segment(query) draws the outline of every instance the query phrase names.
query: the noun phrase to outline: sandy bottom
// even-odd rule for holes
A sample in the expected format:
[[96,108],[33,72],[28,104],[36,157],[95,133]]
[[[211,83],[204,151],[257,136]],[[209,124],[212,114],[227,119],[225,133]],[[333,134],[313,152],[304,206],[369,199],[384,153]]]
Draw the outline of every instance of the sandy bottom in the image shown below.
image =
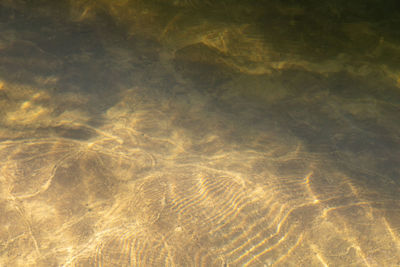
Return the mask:
[[[133,47],[111,38],[101,42],[92,36],[81,36],[82,31],[66,27],[57,31],[60,40],[45,49],[32,28],[21,32],[10,27],[2,42],[0,61],[4,76],[0,76],[0,266],[393,266],[400,265],[400,155],[399,122],[400,100],[397,88],[379,77],[366,81],[346,73],[337,73],[325,76],[298,69],[285,70],[267,77],[242,75],[213,84],[214,90],[204,90],[204,80],[189,79],[176,65],[183,66],[191,73],[206,73],[174,59],[151,43],[137,39]],[[377,91],[366,93],[371,87]]]

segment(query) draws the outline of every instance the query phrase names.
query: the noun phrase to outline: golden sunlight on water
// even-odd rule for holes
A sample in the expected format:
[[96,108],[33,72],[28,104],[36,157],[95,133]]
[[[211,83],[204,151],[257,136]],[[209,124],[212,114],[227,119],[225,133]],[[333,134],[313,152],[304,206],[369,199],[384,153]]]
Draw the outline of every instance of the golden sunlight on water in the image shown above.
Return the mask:
[[[29,1],[6,1],[1,4],[0,69],[0,266],[400,266],[400,119],[399,70],[387,55],[399,56],[398,41],[372,22],[348,21],[340,25],[341,30],[315,44],[314,32],[302,28],[308,8],[271,1],[266,12],[250,3],[227,5],[226,1],[150,1],[119,1],[71,1],[30,6]],[[328,7],[333,17],[345,17],[346,12],[334,5]],[[302,42],[290,39],[300,28],[303,32]],[[265,18],[270,28],[262,30],[259,24]],[[224,9],[232,13],[229,19],[220,16]],[[352,46],[367,43],[360,53]],[[345,34],[355,42],[345,43],[341,34]],[[338,42],[339,52],[329,46]],[[276,17],[265,17],[263,11]],[[365,51],[375,52],[365,57]]]

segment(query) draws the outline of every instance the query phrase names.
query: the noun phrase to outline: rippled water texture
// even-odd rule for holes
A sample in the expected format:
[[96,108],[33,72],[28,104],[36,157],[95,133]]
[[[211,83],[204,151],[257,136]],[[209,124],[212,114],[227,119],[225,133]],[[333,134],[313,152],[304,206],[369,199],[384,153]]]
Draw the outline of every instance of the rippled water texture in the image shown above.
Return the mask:
[[399,34],[390,25],[397,25],[400,19],[391,14],[382,19],[374,16],[381,11],[336,4],[305,6],[273,1],[260,1],[262,8],[250,2],[178,0],[130,1],[71,1],[33,5],[28,1],[4,1],[0,7],[0,266],[400,266],[400,70],[395,58],[400,58]]

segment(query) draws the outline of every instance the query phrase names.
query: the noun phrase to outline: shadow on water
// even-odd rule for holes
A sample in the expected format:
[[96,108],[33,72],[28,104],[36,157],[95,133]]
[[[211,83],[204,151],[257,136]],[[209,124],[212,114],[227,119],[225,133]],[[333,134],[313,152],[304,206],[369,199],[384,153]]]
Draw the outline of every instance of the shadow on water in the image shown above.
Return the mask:
[[394,28],[400,21],[396,12],[387,13],[383,7],[375,9],[366,8],[372,0],[357,5],[341,1],[315,4],[297,3],[293,1],[260,1],[258,7],[251,1],[156,0],[152,1],[86,1],[73,0],[60,2],[6,1],[0,4],[0,186],[0,266],[359,266],[396,266],[400,264],[400,137],[400,72],[394,58],[400,54],[398,33]]

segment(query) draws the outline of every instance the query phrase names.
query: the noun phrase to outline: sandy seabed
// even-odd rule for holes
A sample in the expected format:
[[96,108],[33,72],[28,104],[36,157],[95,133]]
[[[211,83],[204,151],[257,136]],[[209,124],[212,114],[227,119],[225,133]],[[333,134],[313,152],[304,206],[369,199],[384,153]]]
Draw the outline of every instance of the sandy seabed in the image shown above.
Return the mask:
[[[395,266],[400,264],[400,168],[400,122],[397,118],[400,110],[399,86],[379,76],[366,79],[351,72],[318,73],[308,65],[302,68],[284,64],[267,75],[241,72],[232,75],[219,64],[197,67],[193,59],[207,54],[203,45],[194,45],[174,53],[153,42],[138,37],[129,41],[90,32],[88,26],[61,23],[54,28],[27,23],[31,26],[15,23],[2,23],[3,36],[0,45],[0,216],[0,265],[5,266]],[[44,32],[53,39],[46,42],[41,39]]]

